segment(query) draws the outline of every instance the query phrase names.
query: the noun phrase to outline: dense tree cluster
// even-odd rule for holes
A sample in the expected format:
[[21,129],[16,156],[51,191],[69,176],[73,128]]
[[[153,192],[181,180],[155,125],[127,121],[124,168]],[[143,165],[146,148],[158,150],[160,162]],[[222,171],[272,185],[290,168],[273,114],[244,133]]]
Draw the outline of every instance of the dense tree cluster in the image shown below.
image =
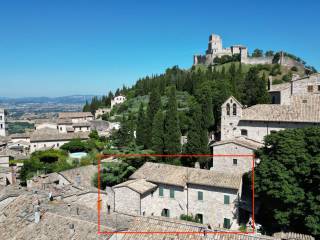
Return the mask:
[[[266,79],[265,75],[260,76],[261,67],[252,67],[248,70],[243,70],[241,63],[230,63],[228,68],[223,68],[218,69],[210,67],[205,71],[194,69],[187,71],[174,67],[167,70],[165,74],[158,76],[148,77],[141,79],[131,88],[126,90],[129,95],[135,97],[149,95],[149,101],[145,104],[141,103],[136,113],[131,112],[129,108],[126,115],[122,115],[120,130],[113,135],[113,140],[116,145],[120,147],[125,147],[133,144],[141,147],[145,149],[151,149],[158,154],[178,154],[182,153],[191,154],[209,154],[208,137],[210,132],[219,132],[220,112],[221,105],[229,96],[233,95],[242,102],[248,106],[260,103],[268,103],[269,99],[266,87]],[[207,159],[191,158],[185,158],[178,160],[167,159],[162,161],[165,161],[176,164],[182,164],[188,166],[193,166],[195,161],[199,161],[204,166],[209,167]],[[187,108],[180,111],[177,102],[176,91],[186,92],[193,97],[187,104]],[[182,134],[186,135],[188,140],[186,145],[181,146],[181,138]]]
[[267,231],[273,232],[281,230],[286,231],[302,232],[320,237],[320,136],[320,128],[316,127],[311,128],[293,129],[285,130],[266,136],[265,141],[265,146],[257,152],[257,156],[261,159],[261,163],[256,167],[255,174],[255,188],[258,200],[261,204],[260,210],[257,217],[257,221],[261,223]]

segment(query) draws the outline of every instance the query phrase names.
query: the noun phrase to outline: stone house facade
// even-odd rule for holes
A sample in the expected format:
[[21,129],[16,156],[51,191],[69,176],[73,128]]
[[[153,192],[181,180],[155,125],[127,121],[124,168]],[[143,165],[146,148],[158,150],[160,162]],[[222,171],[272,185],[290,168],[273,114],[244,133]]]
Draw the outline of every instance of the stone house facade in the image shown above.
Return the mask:
[[113,187],[114,195],[114,202],[109,204],[114,204],[115,211],[134,215],[151,216],[163,216],[178,219],[183,215],[191,215],[197,218],[199,221],[212,227],[221,227],[234,229],[238,229],[238,201],[241,196],[242,179],[240,174],[231,174],[219,173],[208,170],[147,162],[131,176],[129,181],[120,184]]
[[85,140],[89,139],[88,134],[88,132],[66,133],[60,133],[56,130],[51,130],[51,132],[48,128],[48,130],[44,130],[40,132],[38,131],[34,133],[30,136],[30,153],[34,152],[34,151],[50,149],[59,149],[63,144],[67,143],[71,140],[74,139],[78,139]]
[[98,108],[95,113],[95,118],[97,119],[101,118],[101,116],[107,113],[110,113],[111,112],[111,108]]
[[121,95],[114,97],[111,101],[111,110],[115,105],[122,104],[126,99],[126,97]]
[[291,82],[280,84],[274,85],[272,84],[272,80],[269,80],[269,94],[271,95],[272,101],[273,104],[290,105],[292,96],[316,95],[320,95],[320,74],[316,73],[302,78],[294,77]]
[[4,109],[0,108],[0,136],[6,136],[6,130],[5,117],[5,113]]

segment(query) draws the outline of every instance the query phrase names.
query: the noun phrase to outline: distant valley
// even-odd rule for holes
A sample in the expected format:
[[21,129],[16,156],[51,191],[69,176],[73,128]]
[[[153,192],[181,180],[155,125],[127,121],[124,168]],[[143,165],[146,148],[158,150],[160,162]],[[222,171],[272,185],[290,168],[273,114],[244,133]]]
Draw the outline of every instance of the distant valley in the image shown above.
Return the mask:
[[84,104],[88,101],[90,102],[94,95],[70,95],[72,96],[52,97],[32,97],[14,98],[0,97],[0,107],[7,110],[7,116],[9,121],[16,120],[30,120],[38,118],[51,118],[56,116],[57,112],[74,111],[81,111]]

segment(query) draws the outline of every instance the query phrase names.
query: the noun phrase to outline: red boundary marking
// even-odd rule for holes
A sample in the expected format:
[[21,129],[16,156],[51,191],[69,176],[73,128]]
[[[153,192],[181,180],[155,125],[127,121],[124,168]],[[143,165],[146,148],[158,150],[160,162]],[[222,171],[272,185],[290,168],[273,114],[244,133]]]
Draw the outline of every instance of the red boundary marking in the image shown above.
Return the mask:
[[252,157],[252,225],[253,231],[251,232],[232,231],[228,232],[221,231],[211,232],[206,232],[206,234],[247,234],[255,234],[255,223],[254,200],[254,168],[255,162],[254,164],[255,154],[172,154],[168,155],[164,154],[103,154],[101,155],[97,155],[98,161],[98,198],[97,202],[98,222],[98,230],[97,234],[101,235],[116,234],[170,234],[174,235],[179,234],[181,235],[204,234],[203,232],[156,232],[130,231],[112,232],[114,231],[109,232],[107,231],[101,232],[101,225],[100,210],[101,206],[100,187],[101,186],[100,179],[100,168],[101,160],[105,158],[112,157],[171,157],[227,157],[225,156],[234,157]]

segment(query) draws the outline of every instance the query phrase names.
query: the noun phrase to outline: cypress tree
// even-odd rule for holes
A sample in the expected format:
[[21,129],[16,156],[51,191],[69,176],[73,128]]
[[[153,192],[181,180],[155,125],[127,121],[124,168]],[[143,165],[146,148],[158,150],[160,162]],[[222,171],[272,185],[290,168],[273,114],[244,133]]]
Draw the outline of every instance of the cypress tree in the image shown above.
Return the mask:
[[164,115],[162,111],[162,109],[159,109],[154,118],[152,130],[152,150],[154,150],[156,154],[163,154],[164,152]]
[[142,101],[139,108],[139,109],[137,121],[136,126],[137,124],[136,135],[136,144],[139,146],[146,146],[145,137],[146,131],[145,133],[146,118],[144,109]]
[[165,142],[165,153],[168,154],[177,154],[181,152],[180,136],[181,136],[178,120],[177,102],[176,97],[176,91],[175,86],[171,86],[169,90],[168,108],[165,117],[165,132],[164,136]]
[[157,113],[161,106],[161,97],[157,88],[153,88],[153,89],[150,95],[147,111],[146,121],[145,128],[145,139],[146,147],[149,148],[151,147],[152,133],[152,125],[155,114]]
[[249,71],[246,76],[244,86],[244,96],[243,103],[249,106],[255,105],[261,103],[268,103],[269,99],[266,84],[266,80],[260,77],[259,75],[259,71],[256,67],[252,67]]
[[[201,111],[201,107],[198,103],[194,103],[191,107],[190,112],[191,117],[190,122],[188,133],[188,141],[185,147],[185,153],[188,154],[204,154],[208,153],[208,149],[207,145],[208,139],[207,135],[207,131],[201,127],[201,124],[199,124],[202,120],[201,121],[202,116]],[[184,166],[194,166],[195,161],[199,161],[199,157],[187,157],[182,159],[182,162]]]

